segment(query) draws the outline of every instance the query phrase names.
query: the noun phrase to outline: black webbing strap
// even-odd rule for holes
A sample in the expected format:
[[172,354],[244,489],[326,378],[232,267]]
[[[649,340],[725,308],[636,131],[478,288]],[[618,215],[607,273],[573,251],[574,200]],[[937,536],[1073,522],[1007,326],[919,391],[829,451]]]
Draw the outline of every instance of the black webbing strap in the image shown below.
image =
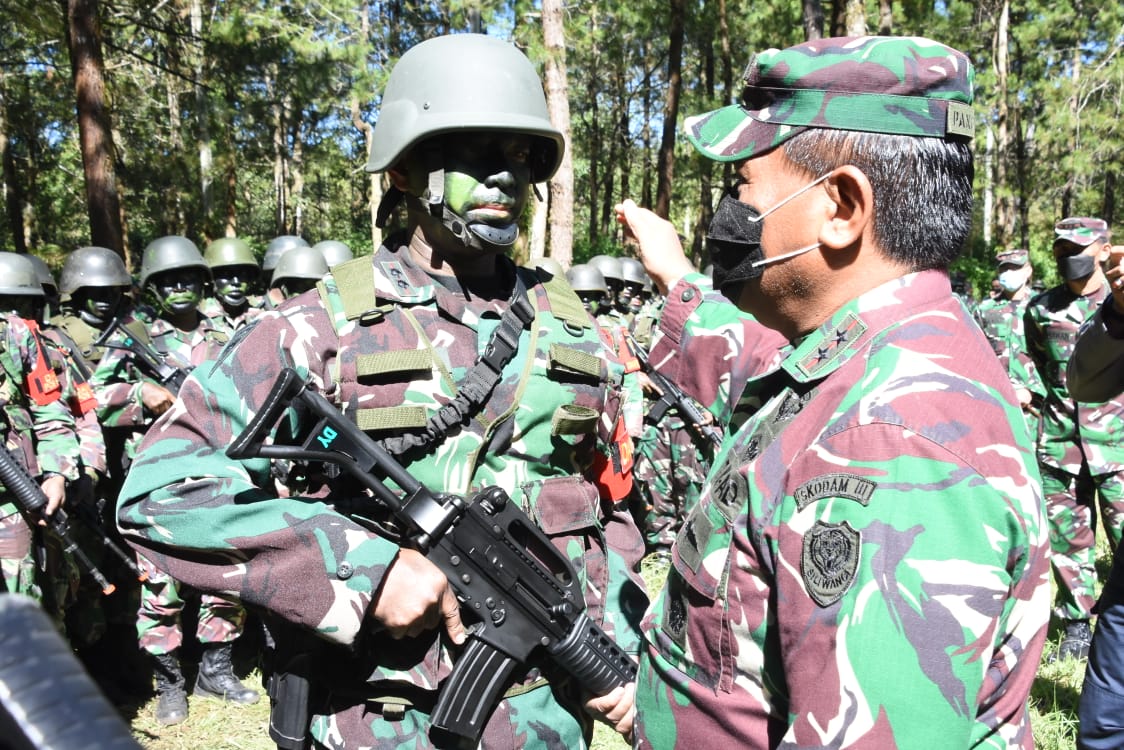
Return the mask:
[[521,333],[534,319],[534,309],[529,300],[526,286],[517,271],[514,291],[509,305],[479,358],[458,385],[458,395],[429,418],[423,430],[398,437],[386,437],[379,442],[388,452],[397,457],[416,449],[429,449],[442,441],[453,427],[464,423],[479,411],[501,378],[503,370],[517,352]]

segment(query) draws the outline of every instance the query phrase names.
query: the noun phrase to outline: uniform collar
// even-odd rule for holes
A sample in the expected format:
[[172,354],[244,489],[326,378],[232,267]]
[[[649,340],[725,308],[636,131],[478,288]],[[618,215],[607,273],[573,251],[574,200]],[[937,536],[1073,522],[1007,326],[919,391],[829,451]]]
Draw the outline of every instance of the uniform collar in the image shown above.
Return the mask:
[[877,333],[919,311],[943,306],[951,310],[952,294],[949,278],[944,271],[931,270],[909,274],[890,281],[872,289],[846,303],[816,330],[793,344],[793,348],[780,366],[795,380],[802,383],[823,379],[863,350]]

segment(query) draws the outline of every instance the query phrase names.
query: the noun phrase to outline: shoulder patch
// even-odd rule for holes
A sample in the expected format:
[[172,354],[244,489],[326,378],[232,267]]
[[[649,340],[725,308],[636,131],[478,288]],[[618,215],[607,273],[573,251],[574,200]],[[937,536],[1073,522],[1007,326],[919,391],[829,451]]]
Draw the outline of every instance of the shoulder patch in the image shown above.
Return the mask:
[[819,521],[804,535],[801,562],[801,571],[805,587],[810,597],[821,607],[829,607],[838,601],[855,582],[861,555],[861,534],[846,522],[835,524]]
[[819,476],[805,482],[795,490],[794,495],[798,510],[802,510],[808,505],[818,500],[830,497],[838,497],[851,499],[866,507],[878,483],[857,475],[845,473],[832,473]]

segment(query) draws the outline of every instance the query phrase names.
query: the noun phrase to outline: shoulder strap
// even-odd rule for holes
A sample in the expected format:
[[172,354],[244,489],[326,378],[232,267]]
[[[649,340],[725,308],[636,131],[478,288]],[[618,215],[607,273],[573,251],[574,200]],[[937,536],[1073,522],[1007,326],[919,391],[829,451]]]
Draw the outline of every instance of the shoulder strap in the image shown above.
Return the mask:
[[541,271],[537,276],[539,282],[546,291],[552,314],[564,322],[583,328],[589,328],[593,327],[593,321],[579,298],[563,275],[552,275]]
[[522,331],[534,320],[535,310],[529,299],[525,282],[517,270],[514,290],[508,307],[480,356],[458,385],[456,397],[431,416],[422,431],[380,440],[385,449],[393,455],[400,456],[415,450],[429,450],[443,440],[454,425],[462,424],[480,410],[501,378],[504,369],[517,352]]

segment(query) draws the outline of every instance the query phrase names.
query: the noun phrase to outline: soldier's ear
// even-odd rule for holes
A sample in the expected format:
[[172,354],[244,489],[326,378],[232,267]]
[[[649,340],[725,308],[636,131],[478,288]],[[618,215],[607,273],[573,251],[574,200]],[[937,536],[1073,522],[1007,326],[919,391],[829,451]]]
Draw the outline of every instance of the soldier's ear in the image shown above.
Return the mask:
[[862,170],[852,165],[845,165],[836,169],[825,181],[825,193],[829,202],[825,209],[824,219],[820,229],[819,240],[824,247],[838,249],[852,247],[859,243],[865,232],[872,231],[874,204],[872,187],[868,178]]
[[409,179],[408,174],[404,171],[402,161],[386,170],[392,184],[402,192],[408,192],[409,186]]

